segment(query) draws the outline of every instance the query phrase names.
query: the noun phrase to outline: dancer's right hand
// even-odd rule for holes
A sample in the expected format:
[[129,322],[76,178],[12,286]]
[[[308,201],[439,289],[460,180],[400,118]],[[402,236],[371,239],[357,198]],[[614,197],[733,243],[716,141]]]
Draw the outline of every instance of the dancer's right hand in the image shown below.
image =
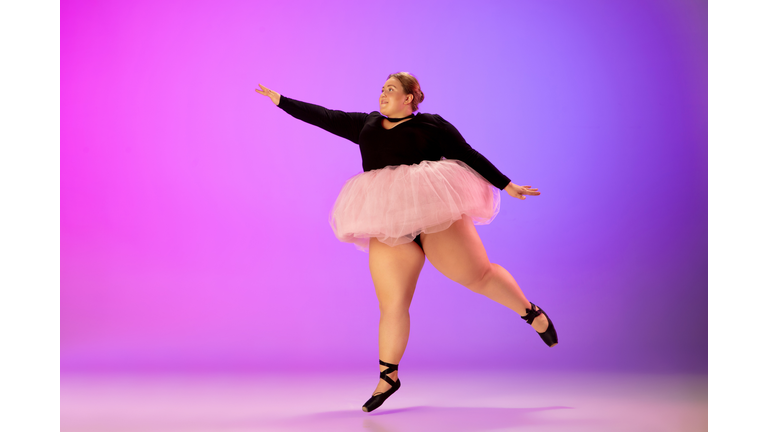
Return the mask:
[[260,84],[259,83],[259,88],[260,86],[261,90],[258,89],[254,90],[258,93],[269,97],[275,105],[278,105],[280,100],[281,95],[273,90],[269,89],[264,86]]
[[504,189],[511,196],[520,199],[524,200],[526,199],[525,195],[529,195],[536,196],[541,195],[537,188],[531,188],[531,185],[520,186],[510,182]]

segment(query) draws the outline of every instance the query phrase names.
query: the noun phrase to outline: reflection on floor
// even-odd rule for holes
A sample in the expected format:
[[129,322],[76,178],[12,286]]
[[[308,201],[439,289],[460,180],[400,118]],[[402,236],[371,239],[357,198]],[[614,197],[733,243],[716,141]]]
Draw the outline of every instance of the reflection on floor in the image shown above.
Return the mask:
[[547,373],[476,372],[459,370],[448,372],[401,372],[402,388],[373,413],[362,413],[361,407],[377,383],[377,375],[329,372],[325,375],[292,374],[250,375],[87,375],[63,374],[61,382],[61,432],[181,431],[188,432],[272,431],[276,432],[365,431],[385,432],[588,431],[632,432],[707,431],[707,377],[703,375],[670,375]]

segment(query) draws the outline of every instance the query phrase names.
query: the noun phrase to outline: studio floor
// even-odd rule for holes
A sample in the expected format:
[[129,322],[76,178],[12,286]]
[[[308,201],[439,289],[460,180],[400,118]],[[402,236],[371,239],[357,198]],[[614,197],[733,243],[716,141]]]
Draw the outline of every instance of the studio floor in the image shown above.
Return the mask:
[[454,370],[449,372],[401,371],[402,388],[373,413],[363,413],[361,407],[377,383],[377,377],[355,372],[342,373],[330,371],[318,376],[305,373],[243,374],[61,374],[61,432],[182,431],[188,432],[281,431],[469,432],[518,431],[660,432],[706,431],[708,426],[707,375],[660,374],[507,372]]

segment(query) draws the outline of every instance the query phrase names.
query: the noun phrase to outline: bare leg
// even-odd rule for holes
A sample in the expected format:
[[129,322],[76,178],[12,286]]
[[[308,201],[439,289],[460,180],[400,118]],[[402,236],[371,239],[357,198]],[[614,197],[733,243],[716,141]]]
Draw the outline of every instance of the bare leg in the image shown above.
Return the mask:
[[[407,345],[410,328],[410,320],[409,309],[419,275],[425,261],[425,257],[421,248],[416,243],[409,243],[392,247],[382,243],[374,238],[370,240],[369,259],[369,265],[380,308],[379,343],[379,355],[381,360],[388,363],[399,364]],[[392,386],[380,379],[374,393],[387,391]],[[388,375],[393,381],[397,381],[397,371]],[[380,370],[385,370],[386,366],[380,366]]]
[[[525,309],[531,306],[516,281],[508,271],[499,265],[490,263],[485,250],[474,226],[468,217],[464,216],[462,220],[456,221],[446,230],[437,233],[422,235],[422,241],[425,253],[434,267],[449,278],[511,309],[522,316],[526,314]],[[544,332],[549,324],[543,313],[535,319],[532,326],[538,332]]]

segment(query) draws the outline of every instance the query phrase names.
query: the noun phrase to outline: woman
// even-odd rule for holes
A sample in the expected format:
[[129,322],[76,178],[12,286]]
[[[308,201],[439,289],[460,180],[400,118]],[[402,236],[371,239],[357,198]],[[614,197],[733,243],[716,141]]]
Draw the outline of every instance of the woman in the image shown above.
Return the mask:
[[538,189],[514,184],[479,153],[470,147],[454,127],[439,116],[421,113],[414,115],[424,98],[417,79],[405,71],[388,76],[379,99],[380,112],[354,113],[332,110],[291,99],[261,85],[257,92],[270,98],[274,104],[294,117],[354,142],[360,146],[364,172],[350,179],[344,186],[332,210],[331,224],[338,238],[369,252],[369,265],[380,307],[379,347],[381,378],[372,396],[362,407],[365,412],[373,411],[401,386],[397,370],[408,341],[410,324],[409,309],[419,274],[427,257],[436,269],[451,279],[515,311],[535,329],[549,347],[558,344],[554,326],[542,310],[528,301],[513,277],[502,266],[490,263],[474,225],[489,223],[498,212],[500,188],[515,198],[524,199],[526,195],[539,196]]

